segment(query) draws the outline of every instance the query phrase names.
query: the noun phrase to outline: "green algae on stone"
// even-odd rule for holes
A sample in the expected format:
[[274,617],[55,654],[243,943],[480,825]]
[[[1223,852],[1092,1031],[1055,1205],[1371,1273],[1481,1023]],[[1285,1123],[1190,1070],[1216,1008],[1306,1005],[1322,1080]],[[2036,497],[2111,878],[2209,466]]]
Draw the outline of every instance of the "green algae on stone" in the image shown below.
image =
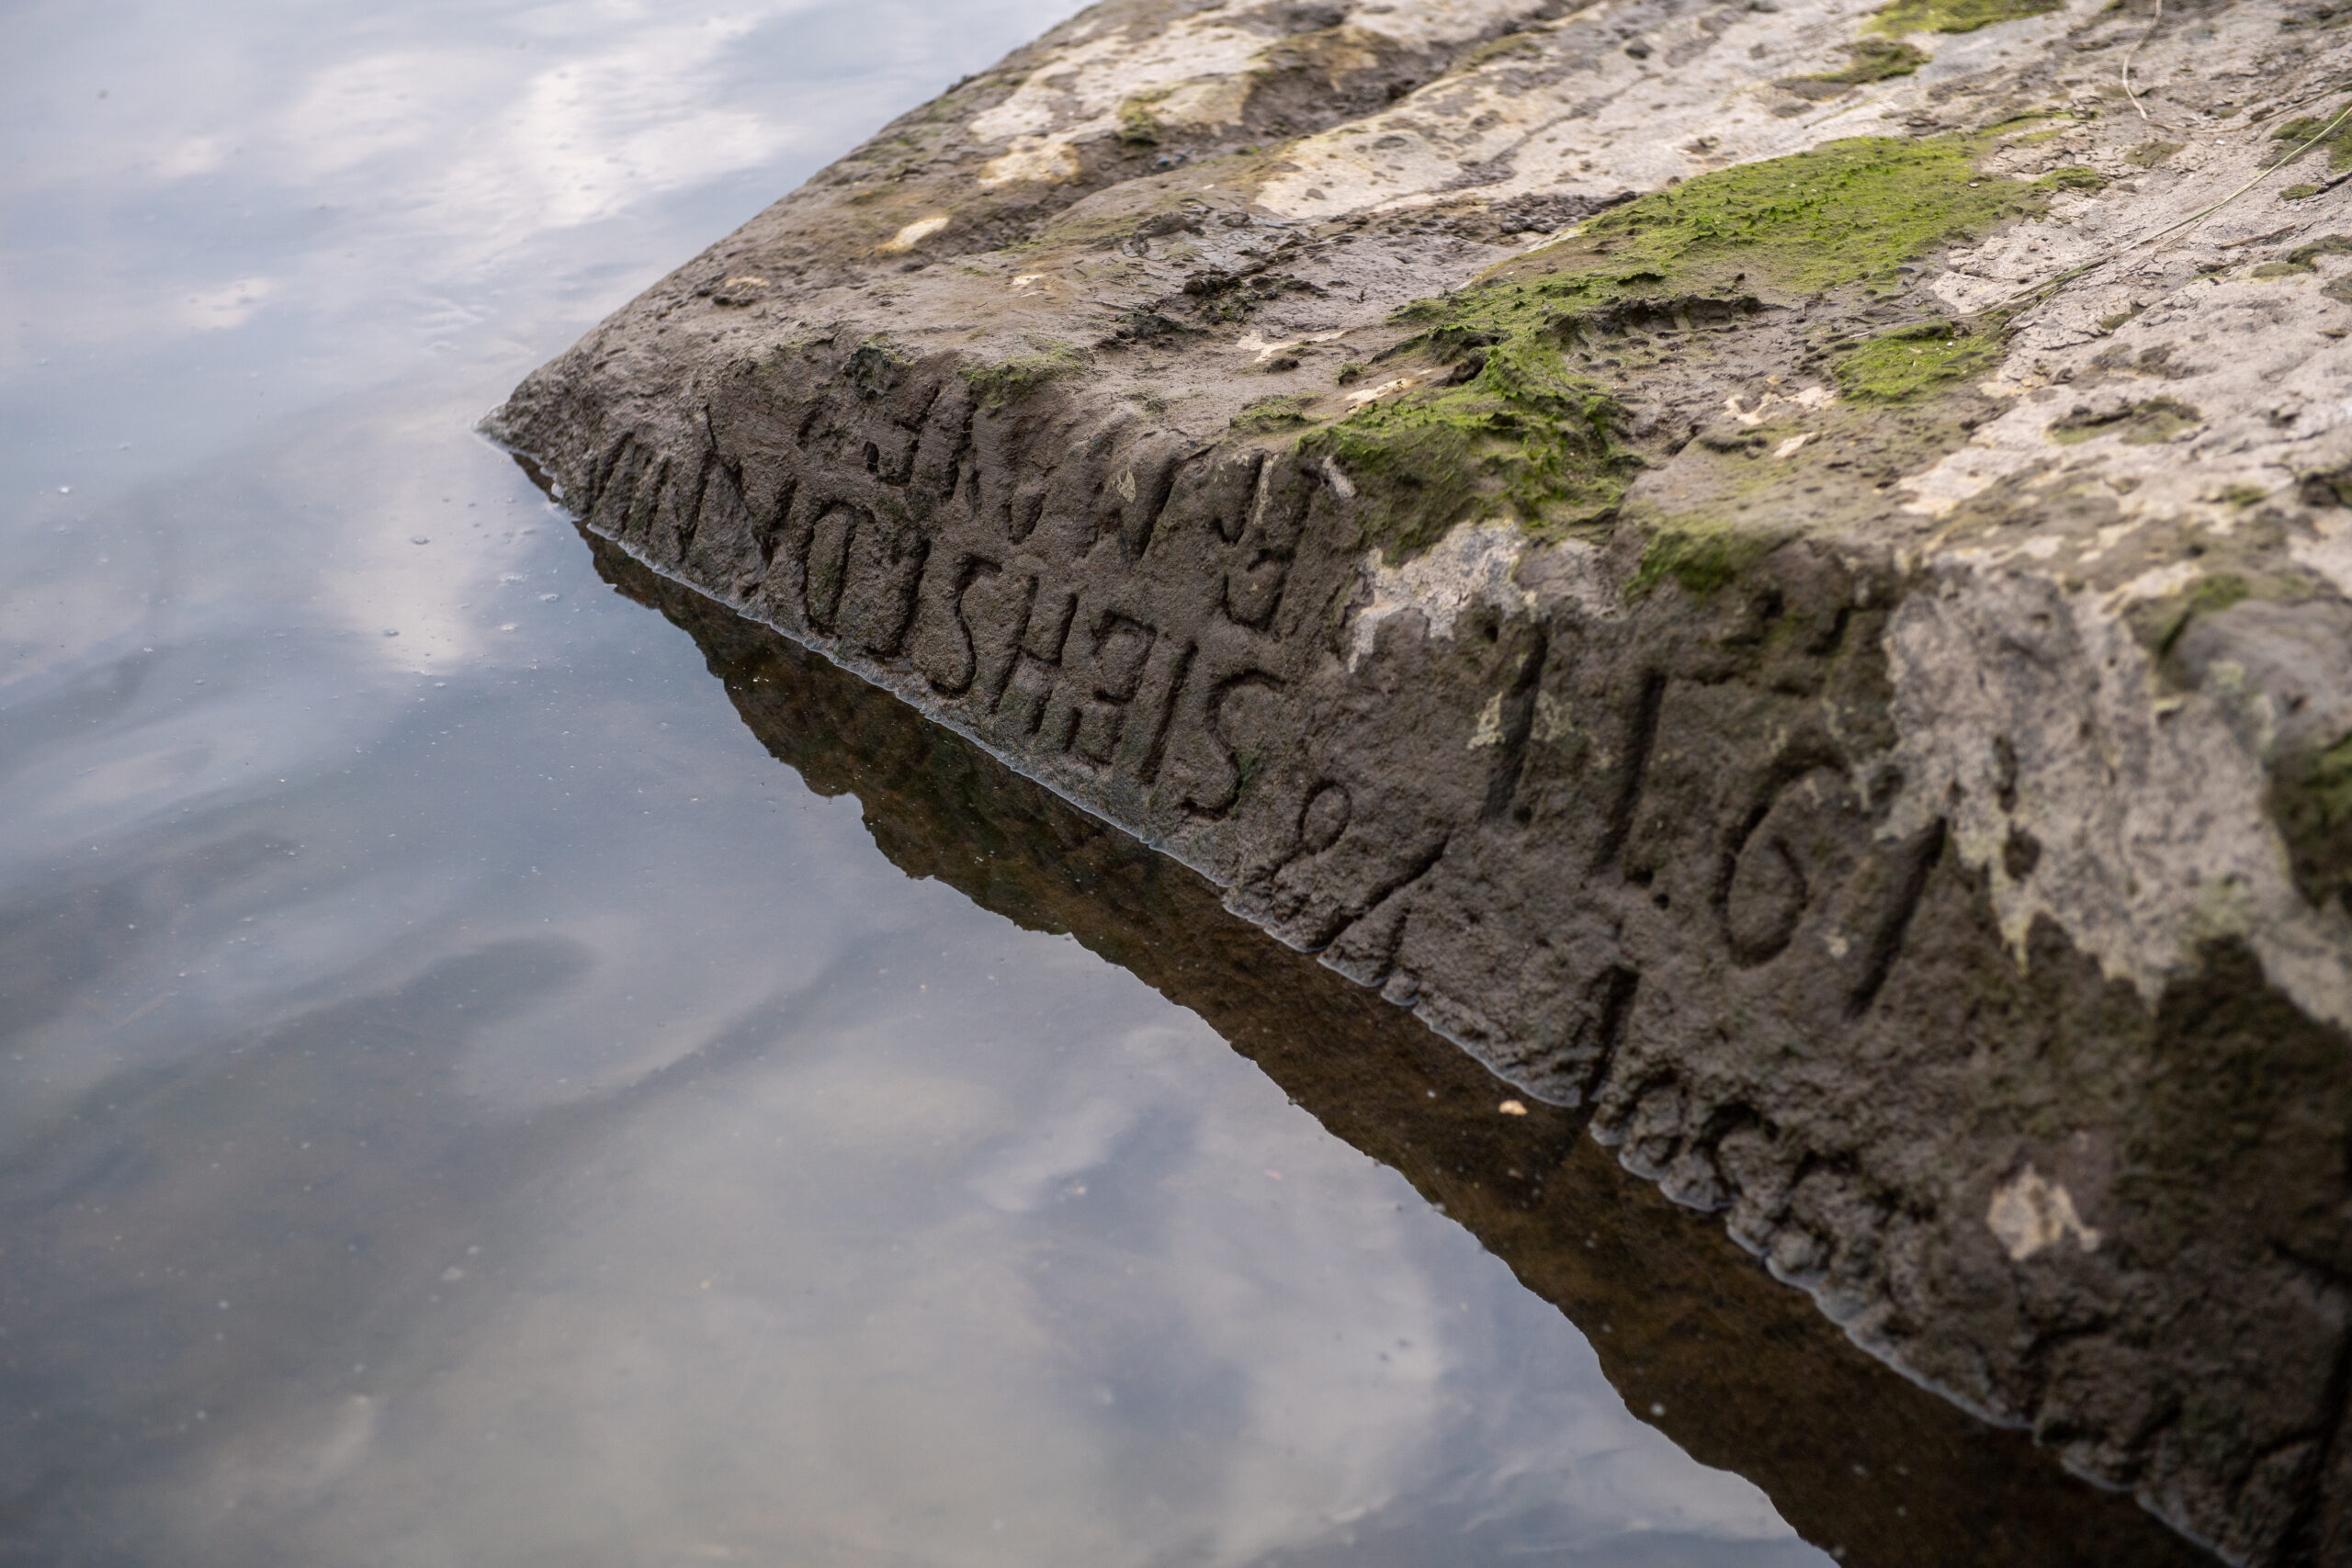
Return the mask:
[[2325,150],[2332,172],[2352,167],[2352,116],[2346,116],[2340,109],[2336,115],[2299,118],[2282,124],[2273,131],[2271,140],[2290,144],[2290,150],[2324,135],[2311,151]]
[[1172,89],[1159,88],[1135,95],[1121,103],[1116,112],[1119,141],[1136,146],[1156,146],[1163,139],[1163,129],[1151,107],[1169,96]]
[[1987,149],[1980,139],[1952,136],[1917,140],[1868,137],[1839,140],[1804,152],[1711,173],[1606,212],[1509,267],[1509,276],[1529,277],[1528,287],[1562,300],[1604,301],[1761,283],[1808,295],[1851,284],[1886,286],[1898,267],[1943,243],[1973,238],[2005,217],[2036,212],[2046,191],[2078,186],[2088,171],[2061,170],[2032,183],[1981,175],[1973,161]]
[[2340,901],[2352,913],[2352,735],[2345,735],[2328,746],[2286,762],[2276,772],[2270,806],[2286,843],[2298,888],[2315,905]]
[[1871,31],[1894,38],[1918,32],[1964,33],[1999,23],[2062,10],[2064,0],[1894,0],[1865,24]]
[[2160,600],[2142,600],[2131,606],[2125,617],[2136,638],[2160,660],[2169,656],[2196,619],[2214,615],[2248,598],[2253,591],[2244,576],[2233,572],[2222,572],[2199,578],[2181,592]]
[[895,387],[911,363],[910,359],[885,336],[877,334],[870,337],[853,352],[844,367],[846,378],[862,392],[870,397],[883,395]]
[[998,409],[1047,382],[1082,371],[1088,364],[1084,355],[1073,345],[1056,338],[1031,338],[1032,352],[990,364],[965,366],[961,373],[985,409]]
[[1989,374],[2000,362],[2005,349],[1999,335],[1986,332],[1966,333],[1949,321],[1931,321],[1872,337],[1840,358],[1832,369],[1840,390],[1850,401],[1884,403],[1914,400],[1957,382]]
[[1474,48],[1449,70],[1448,75],[1465,75],[1498,60],[1516,58],[1537,60],[1543,57],[1543,46],[1534,39],[1522,32],[1510,32]]
[[2317,273],[2316,258],[2323,255],[2352,254],[2352,237],[2332,234],[2290,251],[2282,260],[2263,264],[2252,269],[2251,276],[2261,280],[2301,274]]
[[[1390,355],[1424,355],[1452,368],[1455,385],[1408,387],[1302,439],[1301,450],[1331,458],[1364,494],[1378,542],[1393,562],[1430,546],[1454,524],[1480,513],[1514,515],[1529,528],[1557,532],[1611,516],[1641,460],[1617,440],[1618,400],[1610,387],[1571,370],[1562,351],[1623,328],[1629,314],[1730,322],[1765,309],[1758,293],[1803,297],[1849,286],[1890,289],[1902,265],[1944,243],[1975,236],[2007,216],[2034,210],[2060,176],[2028,183],[1979,174],[1974,161],[1988,146],[1982,137],[1852,138],[1797,154],[1709,174],[1611,210],[1459,292],[1408,306],[1395,319],[1423,329]],[[1996,340],[1954,335],[1939,321],[1925,329],[1936,341],[1864,345],[1847,375],[1865,399],[1903,402],[1989,366]],[[1679,581],[1705,568],[1674,568]]]
[[1736,581],[1750,565],[1784,543],[1784,535],[1775,531],[1720,525],[1678,525],[1661,529],[1650,537],[1637,570],[1624,591],[1628,603],[1646,598],[1670,579],[1694,596],[1705,597]]
[[2158,397],[2099,414],[2081,407],[2050,423],[2044,431],[2049,439],[2063,444],[2076,444],[2104,435],[2114,435],[2132,445],[2157,445],[2202,422],[2203,416],[2196,408],[2169,397]]
[[1314,400],[1310,395],[1291,393],[1269,396],[1251,402],[1231,420],[1230,428],[1237,435],[1265,434],[1305,426],[1313,422],[1306,411]]
[[1555,532],[1604,518],[1616,507],[1638,459],[1618,446],[1611,429],[1621,412],[1608,389],[1571,372],[1555,346],[1532,332],[1487,349],[1475,374],[1461,385],[1405,389],[1302,438],[1301,452],[1329,457],[1346,473],[1363,499],[1369,537],[1393,564],[1430,547],[1455,524],[1480,513],[1511,514],[1530,527]]
[[2302,504],[2316,507],[2352,506],[2352,463],[2331,469],[2308,471],[2299,476],[2297,494]]
[[1781,79],[1773,85],[1807,99],[1823,100],[1838,96],[1857,86],[1910,74],[1931,57],[1907,42],[1867,37],[1849,47],[1849,63],[1841,71]]

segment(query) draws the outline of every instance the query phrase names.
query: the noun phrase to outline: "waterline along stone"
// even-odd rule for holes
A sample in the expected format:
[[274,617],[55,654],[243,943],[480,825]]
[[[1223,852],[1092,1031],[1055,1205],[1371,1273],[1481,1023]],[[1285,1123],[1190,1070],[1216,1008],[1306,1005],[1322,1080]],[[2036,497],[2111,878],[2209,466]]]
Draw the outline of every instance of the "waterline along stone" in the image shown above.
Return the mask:
[[1234,911],[1419,1015],[1527,1098],[1577,1110],[1626,1168],[1704,1211],[1874,1354],[1984,1419],[2017,1426],[2234,1563],[2352,1562],[2352,38],[2321,4],[1897,0],[1890,6],[1111,0],[911,114],[639,298],[522,387],[488,423],[599,533],[652,568],[818,650],[1208,878]]

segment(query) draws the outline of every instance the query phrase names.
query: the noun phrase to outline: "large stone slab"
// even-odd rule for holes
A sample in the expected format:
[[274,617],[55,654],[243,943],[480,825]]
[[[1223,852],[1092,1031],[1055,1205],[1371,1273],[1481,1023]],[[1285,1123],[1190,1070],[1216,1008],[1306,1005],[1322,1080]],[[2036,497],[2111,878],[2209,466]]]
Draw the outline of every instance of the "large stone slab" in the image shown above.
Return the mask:
[[523,387],[490,425],[632,555],[832,658],[1210,879],[1231,908],[1419,1015],[1529,1096],[1579,1111],[1624,1166],[1706,1211],[1873,1353],[1982,1416],[2018,1426],[2238,1562],[2352,1560],[2346,1311],[2352,1268],[2352,218],[2334,180],[2352,49],[2320,12],[2249,0],[2183,13],[2005,0],[1893,5],[1132,4],[1100,6],[900,122],[635,301]]

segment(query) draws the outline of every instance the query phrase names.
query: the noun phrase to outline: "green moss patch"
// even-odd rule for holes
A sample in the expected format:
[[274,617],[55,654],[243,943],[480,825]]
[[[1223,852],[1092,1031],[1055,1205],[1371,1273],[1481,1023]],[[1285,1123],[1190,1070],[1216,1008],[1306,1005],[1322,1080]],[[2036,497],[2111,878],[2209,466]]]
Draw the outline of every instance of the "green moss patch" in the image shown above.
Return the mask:
[[1329,457],[1347,473],[1363,499],[1369,537],[1393,564],[1434,545],[1454,524],[1481,513],[1513,515],[1531,529],[1557,533],[1612,513],[1640,461],[1615,442],[1612,428],[1621,411],[1608,389],[1570,371],[1554,341],[1529,332],[1473,358],[1475,372],[1458,385],[1415,389],[1381,400],[1301,439],[1301,451]]
[[2352,911],[2352,735],[2346,735],[2326,747],[2284,761],[2274,777],[2272,811],[2289,848],[2290,863],[2300,890],[2316,905],[2336,900]]
[[2316,258],[2323,255],[2352,254],[2352,238],[2335,233],[2297,248],[2281,260],[2264,264],[2254,268],[2250,276],[2265,279],[2299,274],[2313,274],[2317,272]]
[[1696,596],[1708,596],[1737,580],[1751,564],[1784,542],[1781,536],[1771,532],[1722,527],[1670,527],[1656,533],[1648,542],[1639,567],[1625,591],[1629,602],[1646,597],[1670,579]]
[[2116,436],[2130,444],[2151,445],[2163,442],[2203,422],[2201,413],[2194,407],[2173,398],[2159,397],[2104,413],[2095,413],[2082,407],[2046,426],[2045,434],[2051,440],[2064,444],[2076,444],[2101,436]]
[[2352,165],[2352,116],[2336,122],[2336,116],[2299,118],[2282,124],[2272,132],[2272,141],[2299,146],[2326,133],[2311,151],[2325,151],[2331,170],[2342,170]]
[[2186,144],[2157,140],[2139,143],[2125,154],[2125,162],[2132,166],[2145,169],[2156,167],[2182,150]]
[[2169,656],[2191,624],[2199,617],[2214,615],[2248,598],[2252,591],[2245,578],[2235,573],[2222,573],[2199,579],[2182,592],[2158,601],[2143,601],[2132,606],[2132,626],[2136,637],[2160,659]]
[[1808,99],[1826,100],[1860,85],[1910,74],[1930,57],[1910,44],[1888,39],[1866,38],[1849,48],[1849,65],[1837,72],[1781,79],[1774,85]]
[[868,398],[885,395],[899,385],[912,362],[884,336],[876,335],[869,338],[853,352],[845,367],[846,379]]
[[1169,96],[1170,89],[1159,89],[1134,96],[1121,103],[1116,112],[1119,141],[1133,146],[1157,146],[1163,138],[1163,129],[1153,110],[1153,106]]
[[994,411],[1049,382],[1085,370],[1087,358],[1077,347],[1061,340],[1041,337],[1029,339],[1033,352],[992,364],[966,366],[961,372],[984,408]]
[[1523,33],[1510,33],[1479,45],[1464,55],[1450,74],[1468,73],[1498,61],[1509,59],[1541,60],[1544,51],[1536,39]]
[[1935,320],[1871,338],[1836,362],[1832,371],[1842,393],[1851,401],[1868,403],[1908,402],[1936,393],[1953,384],[1987,375],[1999,366],[2005,347],[1997,333],[1966,332],[1951,322]]
[[1548,275],[1528,286],[1555,299],[1590,302],[1716,289],[1741,283],[1772,285],[1802,296],[1851,284],[1887,285],[1898,266],[1944,243],[1975,238],[2004,218],[2039,212],[2049,191],[2079,186],[2090,171],[2061,170],[2036,182],[1980,175],[1973,160],[1987,149],[1979,138],[1942,137],[1917,140],[1848,138],[1803,153],[1711,173],[1593,218],[1570,236],[1509,265],[1509,275]]
[[2303,505],[2322,507],[2352,506],[2352,465],[2346,465],[2335,468],[2307,472],[2299,478],[2298,497]]
[[1892,38],[1919,32],[1964,33],[1999,23],[2061,10],[2064,0],[1893,0],[1865,25],[1870,31]]
[[1314,400],[1304,394],[1281,394],[1258,400],[1246,407],[1229,422],[1234,434],[1246,435],[1274,434],[1284,430],[1301,428],[1313,422],[1306,411]]
[[[1983,175],[1975,166],[1992,137],[1855,138],[1795,155],[1712,173],[1592,218],[1566,238],[1505,265],[1463,291],[1408,307],[1395,319],[1422,329],[1387,356],[1427,365],[1424,382],[1302,436],[1301,450],[1331,458],[1358,488],[1376,541],[1393,562],[1428,547],[1457,523],[1481,515],[1511,515],[1532,530],[1557,534],[1611,519],[1643,461],[1621,437],[1619,405],[1609,386],[1571,368],[1570,357],[1634,333],[1736,324],[1766,308],[1768,299],[1795,299],[1852,287],[1884,294],[1902,288],[1898,268],[1943,244],[1979,236],[2002,219],[2034,210],[2077,170],[2027,183]],[[1998,338],[1936,321],[1864,343],[1839,366],[1839,382],[1855,400],[1911,404],[1992,367],[2002,351]],[[1661,558],[1657,570],[1690,586],[1704,581],[1740,529],[1710,516],[1722,539]]]

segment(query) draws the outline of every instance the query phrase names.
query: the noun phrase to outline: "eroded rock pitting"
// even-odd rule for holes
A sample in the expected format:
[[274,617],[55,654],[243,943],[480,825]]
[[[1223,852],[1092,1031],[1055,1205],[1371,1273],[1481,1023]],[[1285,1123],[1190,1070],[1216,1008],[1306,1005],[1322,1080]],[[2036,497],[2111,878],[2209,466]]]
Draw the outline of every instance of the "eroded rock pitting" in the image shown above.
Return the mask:
[[[1520,6],[1100,6],[907,119],[641,298],[523,387],[491,428],[539,463],[596,535],[844,665],[1209,879],[1230,908],[1403,1006],[1530,1095],[1589,1111],[1594,1135],[1815,1298],[1855,1342],[1982,1416],[2018,1426],[2235,1562],[2352,1558],[2346,1322],[2352,1268],[2352,912],[2346,900],[2352,739],[2352,354],[2340,188],[2288,173],[2185,230],[2184,221],[2325,124],[2351,54],[2318,16],[2252,2],[2170,17],[2074,7]],[[2148,121],[2119,85],[2132,49]]]

